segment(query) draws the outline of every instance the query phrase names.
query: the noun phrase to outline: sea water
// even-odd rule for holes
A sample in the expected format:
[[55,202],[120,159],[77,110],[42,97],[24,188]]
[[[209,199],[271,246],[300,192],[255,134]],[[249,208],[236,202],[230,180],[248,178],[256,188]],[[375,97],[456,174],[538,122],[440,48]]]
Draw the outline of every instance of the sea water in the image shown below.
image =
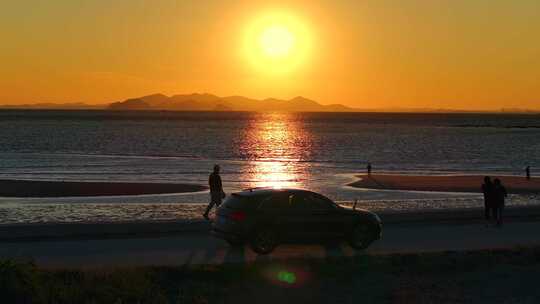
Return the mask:
[[[389,208],[393,205],[384,202],[408,202],[411,207],[424,200],[437,201],[441,198],[469,196],[461,194],[366,190],[348,187],[358,173],[364,173],[367,162],[372,162],[374,173],[419,174],[522,174],[525,166],[540,168],[540,115],[466,114],[328,113],[178,112],[49,111],[0,110],[0,178],[33,180],[167,182],[205,184],[214,164],[220,164],[226,193],[261,186],[305,188],[319,192],[337,201],[360,200]],[[208,202],[208,193],[153,195],[131,197],[0,199],[0,222],[6,222],[8,206],[59,207],[89,205],[106,207],[137,203],[143,209],[150,205],[199,204]]]

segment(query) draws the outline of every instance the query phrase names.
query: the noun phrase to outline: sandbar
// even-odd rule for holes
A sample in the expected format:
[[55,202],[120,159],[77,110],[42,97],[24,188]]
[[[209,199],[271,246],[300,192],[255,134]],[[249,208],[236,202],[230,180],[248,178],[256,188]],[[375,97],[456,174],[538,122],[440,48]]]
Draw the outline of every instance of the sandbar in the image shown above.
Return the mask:
[[[481,187],[484,177],[483,175],[402,175],[384,174],[373,174],[369,175],[365,174],[356,176],[360,179],[348,185],[352,187],[370,189],[400,190],[419,191],[452,192],[477,193],[481,193]],[[518,176],[491,176],[492,180],[498,177],[509,193],[518,194],[535,194],[540,193],[540,178],[532,178],[529,180],[524,177]]]
[[124,182],[79,182],[57,181],[16,180],[0,180],[0,197],[19,197],[23,198],[40,197],[76,197],[99,196],[141,195],[156,194],[187,193],[207,190],[206,186],[192,184],[174,183],[146,183]]

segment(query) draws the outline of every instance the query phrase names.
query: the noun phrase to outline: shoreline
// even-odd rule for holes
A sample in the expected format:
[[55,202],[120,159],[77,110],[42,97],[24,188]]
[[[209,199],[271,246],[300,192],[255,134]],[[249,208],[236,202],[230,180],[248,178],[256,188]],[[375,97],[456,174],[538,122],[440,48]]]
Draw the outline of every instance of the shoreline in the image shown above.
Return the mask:
[[[362,174],[354,176],[360,180],[358,180],[346,185],[356,188],[368,189],[385,190],[416,191],[443,192],[481,193],[481,187],[484,177],[483,175],[403,175],[381,174]],[[507,190],[509,194],[536,194],[540,193],[540,178],[532,178],[528,181],[525,177],[519,176],[491,176],[492,180],[498,177]]]
[[19,198],[53,198],[76,197],[118,196],[127,196],[160,194],[189,193],[204,191],[208,189],[206,186],[192,184],[172,183],[148,183],[126,182],[80,182],[24,180],[11,180],[5,179],[0,181],[0,197]]

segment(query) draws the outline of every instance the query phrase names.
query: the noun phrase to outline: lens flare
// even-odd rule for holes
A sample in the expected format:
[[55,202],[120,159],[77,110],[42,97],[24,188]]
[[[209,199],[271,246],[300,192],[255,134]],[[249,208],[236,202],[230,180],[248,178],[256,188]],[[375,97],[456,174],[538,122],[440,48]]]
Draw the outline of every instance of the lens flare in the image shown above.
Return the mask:
[[294,284],[296,281],[296,276],[294,273],[287,271],[280,271],[278,274],[278,281],[283,282],[289,284]]
[[299,265],[292,265],[288,263],[284,264],[275,264],[273,263],[268,265],[265,268],[261,269],[261,275],[273,285],[282,287],[287,288],[300,288],[306,285],[308,281],[312,280],[312,273],[306,271],[305,267],[299,267]]

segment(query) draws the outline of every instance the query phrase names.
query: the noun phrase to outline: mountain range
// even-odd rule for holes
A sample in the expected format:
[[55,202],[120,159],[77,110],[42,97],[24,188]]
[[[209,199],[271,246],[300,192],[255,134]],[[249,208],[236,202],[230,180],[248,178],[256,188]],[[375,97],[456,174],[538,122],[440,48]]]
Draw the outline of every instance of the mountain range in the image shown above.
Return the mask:
[[64,103],[5,104],[0,104],[0,109],[22,109],[37,110],[41,109],[60,110],[156,110],[179,111],[253,111],[266,112],[271,111],[294,112],[364,112],[397,113],[488,113],[540,114],[540,109],[505,108],[497,110],[464,110],[458,109],[394,107],[390,108],[353,108],[338,104],[324,105],[300,96],[287,100],[269,98],[261,100],[239,96],[220,97],[212,94],[195,94],[190,94],[167,96],[163,94],[154,94],[136,98],[132,98],[117,102],[102,104],[90,104],[78,102]]
[[128,99],[124,101],[114,102],[107,107],[112,110],[163,110],[186,111],[283,111],[296,112],[300,111],[307,112],[345,112],[354,111],[354,109],[339,104],[325,105],[320,104],[314,101],[300,96],[287,100],[283,100],[271,98],[260,100],[239,96],[220,97],[210,94],[196,94],[192,94],[167,96],[162,94],[156,94],[135,98]]

